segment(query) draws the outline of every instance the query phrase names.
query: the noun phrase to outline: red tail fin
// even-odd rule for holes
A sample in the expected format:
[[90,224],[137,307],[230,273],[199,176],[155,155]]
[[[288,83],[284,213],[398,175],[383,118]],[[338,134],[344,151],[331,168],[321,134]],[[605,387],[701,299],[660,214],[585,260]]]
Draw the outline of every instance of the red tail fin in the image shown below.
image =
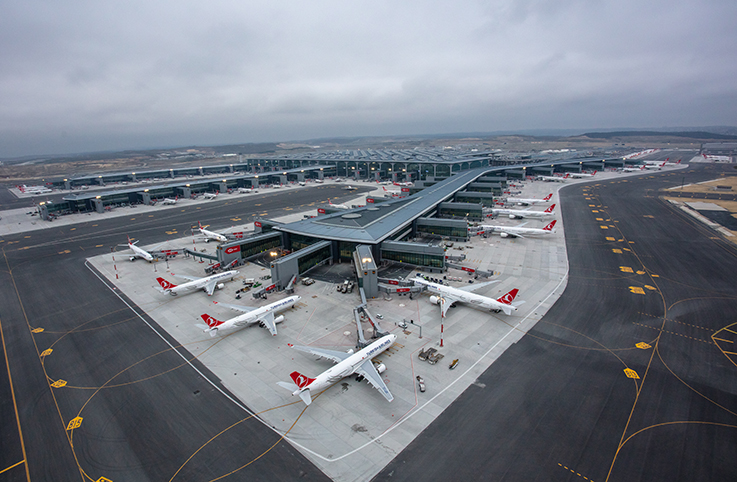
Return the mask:
[[290,375],[295,384],[301,389],[306,387],[312,383],[315,379],[307,377],[294,370]]
[[598,171],[599,170],[595,170],[592,174],[592,176],[596,175],[596,174]]
[[201,317],[206,324],[211,328],[214,328],[224,323],[221,321],[217,320],[209,315],[205,314],[202,314]]
[[556,204],[553,204],[543,212],[548,213],[553,213],[554,207],[555,209]]
[[543,197],[543,201],[549,201],[552,197],[552,193],[551,193],[544,198]]
[[163,289],[169,289],[178,286],[174,284],[160,277],[159,278],[155,278]]
[[567,173],[563,179],[568,179],[570,175],[570,173]]
[[510,291],[498,299],[497,300],[498,302],[506,304],[511,304],[512,302],[515,298],[518,293],[519,290],[516,288]]
[[552,230],[555,225],[557,220],[554,220],[542,229],[545,231],[552,231]]

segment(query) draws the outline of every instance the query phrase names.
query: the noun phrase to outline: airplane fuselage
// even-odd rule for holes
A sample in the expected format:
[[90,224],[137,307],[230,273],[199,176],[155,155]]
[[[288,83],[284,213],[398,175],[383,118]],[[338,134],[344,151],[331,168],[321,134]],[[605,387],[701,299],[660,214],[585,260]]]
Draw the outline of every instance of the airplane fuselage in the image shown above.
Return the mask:
[[217,274],[196,280],[187,282],[165,290],[165,291],[174,296],[180,294],[190,293],[199,289],[204,289],[207,284],[211,282],[219,283],[218,282],[231,280],[239,271],[228,271],[226,272]]
[[425,286],[427,290],[442,297],[450,295],[456,301],[469,304],[489,310],[500,310],[504,308],[511,308],[516,310],[516,307],[498,302],[497,300],[481,295],[475,293],[457,289],[449,286],[440,285],[420,278],[412,280],[417,284]]
[[[248,312],[227,320],[217,327],[218,332],[222,330],[239,330],[247,325],[259,322],[263,316],[271,312],[279,312],[290,308],[302,298],[299,296],[295,295]],[[274,323],[280,323],[285,318],[281,316],[274,319]]]

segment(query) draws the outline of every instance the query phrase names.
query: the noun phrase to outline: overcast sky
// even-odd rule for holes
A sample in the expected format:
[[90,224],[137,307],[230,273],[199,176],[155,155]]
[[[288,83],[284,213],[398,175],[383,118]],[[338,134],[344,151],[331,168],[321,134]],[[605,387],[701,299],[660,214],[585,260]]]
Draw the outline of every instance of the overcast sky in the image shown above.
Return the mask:
[[132,148],[295,140],[333,136],[399,135],[551,128],[593,128],[737,125],[737,0],[615,0],[355,1],[125,1],[7,1],[0,3],[0,157]]

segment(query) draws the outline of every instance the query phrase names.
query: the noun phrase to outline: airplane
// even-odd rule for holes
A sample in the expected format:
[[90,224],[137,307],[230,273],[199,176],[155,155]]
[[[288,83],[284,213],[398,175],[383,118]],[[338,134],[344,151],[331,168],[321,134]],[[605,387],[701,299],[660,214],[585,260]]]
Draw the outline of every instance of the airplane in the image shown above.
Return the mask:
[[507,202],[525,206],[532,205],[540,203],[549,202],[552,197],[552,193],[551,193],[542,199],[537,199],[515,198],[507,198]]
[[675,166],[680,164],[682,160],[682,159],[677,160],[679,161],[673,162],[667,162],[667,159],[665,165],[668,166]]
[[237,189],[237,193],[247,193],[258,192],[254,190],[256,189],[250,188],[244,188],[242,187]]
[[185,279],[190,281],[179,285],[176,285],[160,277],[156,279],[161,287],[160,291],[175,296],[180,293],[185,294],[201,289],[205,291],[210,297],[216,288],[221,290],[225,284],[218,282],[230,280],[239,272],[235,270],[217,274],[202,278],[198,278],[182,275],[176,275],[172,273],[173,276]]
[[386,187],[382,187],[386,194],[388,194],[392,196],[393,197],[398,197],[400,196],[400,192],[398,191],[391,191],[386,189]]
[[592,173],[570,173],[570,176],[574,178],[579,178],[594,177],[598,171],[596,170]]
[[21,193],[34,194],[38,194],[51,193],[53,189],[46,188],[48,187],[38,185],[36,186],[18,185],[20,186],[16,186]]
[[643,162],[647,165],[659,165],[663,163],[667,163],[669,161],[669,157],[664,160],[666,161],[654,160],[644,160]]
[[643,165],[640,167],[625,167],[621,168],[620,172],[630,173],[635,172],[640,172],[645,171],[646,167],[647,166]]
[[329,198],[329,205],[334,208],[347,210],[352,208],[344,204],[333,204]]
[[176,204],[178,200],[178,196],[174,197],[176,198],[167,198],[163,199],[162,204],[167,205],[171,205]]
[[300,186],[306,186],[306,182],[304,181],[299,181],[298,184]]
[[665,166],[667,161],[663,161],[662,163],[658,164],[646,164],[643,166],[647,169],[656,170],[660,170]]
[[314,182],[319,183],[324,183],[324,180],[320,179],[315,179]]
[[413,186],[413,183],[411,182],[393,182],[394,185],[398,186],[402,186],[409,187]]
[[535,228],[529,228],[521,227],[524,225],[516,226],[505,226],[481,225],[477,234],[486,233],[499,233],[501,237],[508,237],[515,238],[517,237],[524,238],[528,236],[543,235],[548,235],[555,232],[554,227],[557,221],[554,220],[541,229]]
[[548,182],[566,182],[569,176],[569,174],[564,175],[566,176],[537,176],[537,180],[542,180]]
[[216,193],[204,193],[204,199],[214,199],[218,196],[219,192],[214,192]]
[[554,209],[557,204],[553,204],[544,211],[517,210],[509,209],[502,209],[492,208],[491,210],[493,215],[504,215],[509,216],[510,219],[520,219],[527,218],[542,219],[554,216]]
[[202,227],[200,221],[198,221],[198,228],[201,235],[205,237],[205,242],[209,242],[211,239],[219,242],[223,243],[228,241],[228,237],[222,234],[212,231],[210,231]]
[[[154,259],[154,255],[143,249],[135,245],[140,241],[138,240],[132,243],[129,236],[127,236],[128,242],[127,247],[134,253],[129,256],[130,261],[135,261],[138,257],[151,263]],[[122,246],[127,246],[125,245],[119,245]]]
[[511,315],[512,311],[517,310],[517,306],[511,304],[519,290],[516,288],[497,299],[491,298],[471,292],[472,291],[497,282],[493,281],[466,286],[462,288],[456,288],[428,281],[420,277],[413,279],[416,285],[425,286],[429,292],[439,295],[430,297],[430,303],[440,305],[441,309],[441,317],[445,318],[447,311],[454,303],[459,302],[467,303],[497,312],[503,311],[507,315]]
[[283,315],[275,317],[275,313],[285,310],[294,306],[302,297],[295,295],[259,308],[237,305],[232,305],[215,302],[214,303],[244,313],[226,321],[220,321],[207,314],[202,314],[201,317],[207,325],[197,325],[212,337],[222,330],[239,329],[248,324],[259,323],[261,327],[266,327],[274,337],[277,335],[276,323],[281,323],[284,319]]
[[288,345],[294,349],[331,360],[337,364],[312,379],[295,371],[290,374],[293,382],[277,382],[278,385],[292,391],[292,396],[299,395],[306,405],[310,405],[312,401],[311,393],[317,392],[330,386],[345,377],[353,374],[357,374],[365,379],[385,397],[391,403],[393,397],[380,375],[387,369],[383,363],[376,367],[371,359],[393,346],[397,336],[393,334],[388,334],[359,351],[354,353],[352,349],[347,352],[336,351],[310,347]]
[[351,186],[353,185],[348,185],[343,188],[345,190],[355,190],[359,189],[356,187]]

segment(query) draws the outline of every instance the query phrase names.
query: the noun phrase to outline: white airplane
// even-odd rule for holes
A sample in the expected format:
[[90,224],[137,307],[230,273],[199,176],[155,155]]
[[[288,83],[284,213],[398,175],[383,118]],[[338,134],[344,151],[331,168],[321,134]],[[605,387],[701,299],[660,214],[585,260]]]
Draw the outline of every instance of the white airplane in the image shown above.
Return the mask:
[[385,193],[390,195],[393,197],[400,197],[400,191],[394,191],[386,189],[386,187],[382,187]]
[[343,188],[345,190],[355,190],[359,189],[356,187],[351,186],[353,185],[348,185]]
[[231,280],[239,272],[234,270],[217,274],[202,278],[198,278],[182,275],[176,275],[172,273],[173,276],[185,279],[189,281],[180,285],[176,285],[160,277],[156,279],[161,287],[160,291],[175,296],[181,293],[186,294],[201,289],[205,291],[210,297],[216,288],[221,290],[225,285],[220,281],[226,281]]
[[216,193],[204,193],[204,199],[214,199],[218,196],[219,192],[214,192]]
[[253,188],[244,188],[242,187],[237,189],[237,193],[251,193],[255,191]]
[[350,207],[344,204],[333,204],[329,198],[329,205],[334,208],[346,210],[351,209]]
[[262,327],[266,327],[274,337],[277,335],[276,323],[281,323],[284,319],[283,314],[275,318],[275,313],[285,310],[294,306],[302,297],[295,295],[259,308],[237,305],[232,305],[215,302],[214,303],[244,313],[226,321],[220,321],[207,314],[202,314],[201,317],[207,325],[197,325],[213,337],[220,331],[233,329],[237,330],[249,324],[259,323]]
[[660,170],[665,166],[667,161],[663,161],[662,163],[654,164],[646,164],[643,166],[647,169],[654,170]]
[[564,175],[566,176],[537,176],[537,180],[542,180],[548,182],[565,182],[569,178],[569,174]]
[[668,159],[666,159],[666,166],[673,166],[680,165],[682,159],[677,160],[679,161],[673,162],[668,162],[667,163]]
[[413,186],[413,183],[411,182],[394,182],[393,184],[397,186],[403,186],[408,187]]
[[323,372],[315,378],[310,378],[295,371],[290,374],[293,382],[277,382],[279,386],[292,391],[292,395],[299,395],[306,405],[310,405],[312,401],[311,393],[321,391],[342,379],[353,374],[358,374],[370,383],[390,402],[394,399],[380,375],[387,369],[383,363],[376,367],[372,361],[373,358],[388,349],[395,342],[397,335],[389,334],[372,343],[354,354],[352,349],[347,352],[336,351],[310,347],[288,345],[294,349],[332,360],[336,365]]
[[298,184],[300,186],[306,186],[306,182],[304,181],[299,181]]
[[45,186],[35,185],[37,186],[31,186],[24,185],[20,186],[16,186],[21,193],[34,194],[38,194],[51,193],[53,189],[50,189]]
[[630,173],[635,172],[641,172],[645,171],[646,167],[647,166],[643,165],[640,167],[625,167],[621,168],[620,172]]
[[[128,242],[127,247],[134,253],[129,257],[130,261],[134,261],[139,258],[143,259],[149,262],[153,261],[154,257],[151,253],[135,245],[140,241],[138,240],[132,243],[129,236],[127,236]],[[119,245],[122,246],[127,246],[125,245]]]
[[540,203],[549,202],[552,197],[552,193],[551,193],[542,199],[537,199],[515,198],[507,198],[507,202],[510,203],[526,206],[530,205],[534,205]]
[[211,240],[215,240],[215,241],[223,243],[228,241],[228,237],[222,234],[212,231],[206,229],[202,227],[200,221],[198,221],[198,228],[201,235],[205,237],[205,242],[209,242]]
[[483,233],[499,233],[501,237],[522,238],[539,235],[548,235],[555,232],[554,227],[557,221],[554,220],[541,229],[537,228],[529,228],[521,227],[524,225],[516,226],[505,226],[485,225],[481,225],[478,234]]
[[512,311],[517,310],[517,306],[511,304],[519,291],[516,287],[498,299],[494,299],[471,292],[472,291],[497,282],[493,281],[466,286],[462,288],[456,288],[431,282],[419,277],[413,280],[415,284],[425,286],[428,291],[439,296],[430,296],[430,302],[434,304],[439,304],[441,309],[441,317],[445,317],[448,309],[456,302],[468,303],[474,305],[497,312],[503,311],[507,315],[511,315]]
[[573,172],[575,173],[570,173],[570,176],[574,178],[579,178],[594,177],[598,171],[596,170],[592,173],[582,173],[584,172],[579,173]]
[[167,205],[171,205],[176,204],[178,200],[178,196],[174,197],[176,198],[167,198],[163,199],[162,204]]
[[324,183],[324,180],[320,179],[315,179],[314,182],[319,183]]
[[509,216],[510,219],[521,219],[525,218],[542,219],[554,216],[554,209],[557,204],[553,204],[544,211],[517,210],[511,209],[502,209],[492,208],[491,210],[493,215],[504,215]]

